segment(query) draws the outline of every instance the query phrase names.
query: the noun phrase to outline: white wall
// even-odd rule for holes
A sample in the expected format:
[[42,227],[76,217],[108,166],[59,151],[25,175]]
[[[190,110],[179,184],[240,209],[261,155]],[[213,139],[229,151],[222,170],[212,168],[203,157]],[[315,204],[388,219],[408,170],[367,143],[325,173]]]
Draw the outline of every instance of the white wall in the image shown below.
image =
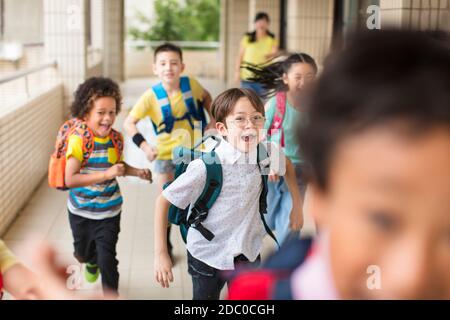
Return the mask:
[[4,233],[19,211],[29,200],[31,195],[47,173],[49,157],[53,150],[57,132],[63,120],[63,86],[59,84],[52,87],[40,95],[8,113],[0,116],[0,236]]
[[23,43],[38,42],[43,42],[43,0],[4,0],[4,41],[15,41]]

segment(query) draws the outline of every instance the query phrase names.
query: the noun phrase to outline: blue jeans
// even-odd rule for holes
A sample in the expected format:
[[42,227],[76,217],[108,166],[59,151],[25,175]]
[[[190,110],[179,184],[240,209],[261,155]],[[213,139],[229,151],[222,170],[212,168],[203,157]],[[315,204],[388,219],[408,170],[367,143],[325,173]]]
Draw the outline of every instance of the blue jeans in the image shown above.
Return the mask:
[[[291,196],[284,178],[281,176],[278,182],[268,182],[267,210],[266,221],[269,227],[276,232],[276,237],[280,245],[290,236],[299,235],[291,231],[289,227],[290,217],[290,213],[292,209],[292,198]],[[306,187],[301,175],[301,165],[294,165],[295,167],[297,182],[302,197],[304,197]]]
[[260,97],[264,94],[265,90],[264,89],[260,83],[243,80],[241,80],[241,88],[250,89],[251,89]]

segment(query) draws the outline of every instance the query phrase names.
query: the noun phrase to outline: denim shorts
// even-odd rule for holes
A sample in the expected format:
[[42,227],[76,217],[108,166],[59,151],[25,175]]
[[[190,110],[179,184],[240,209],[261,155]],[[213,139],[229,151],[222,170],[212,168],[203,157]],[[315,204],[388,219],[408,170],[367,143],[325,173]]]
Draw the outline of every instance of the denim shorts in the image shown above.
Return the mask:
[[175,171],[175,163],[171,160],[158,160],[158,159],[154,161],[154,169],[153,167],[154,172],[159,174],[170,173],[174,173]]

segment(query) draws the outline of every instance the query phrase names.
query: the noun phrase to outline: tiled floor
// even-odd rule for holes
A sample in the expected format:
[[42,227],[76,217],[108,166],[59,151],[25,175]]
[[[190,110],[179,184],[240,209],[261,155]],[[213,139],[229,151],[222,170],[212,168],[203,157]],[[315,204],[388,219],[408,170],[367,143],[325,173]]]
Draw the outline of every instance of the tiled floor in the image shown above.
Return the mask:
[[[176,228],[172,231],[172,238],[176,260],[176,264],[173,270],[175,279],[170,288],[166,289],[161,288],[155,281],[153,275],[153,221],[154,201],[156,197],[156,185],[133,178],[119,178],[120,185],[124,200],[121,224],[121,231],[118,244],[118,254],[120,278],[119,290],[123,297],[131,299],[192,299],[192,286],[187,270],[186,257],[183,243]],[[57,258],[61,261],[70,265],[79,265],[72,255],[73,249],[71,232],[69,226],[66,208],[67,192],[62,192],[49,188],[45,179],[3,238],[8,246],[27,264],[27,257],[25,253],[25,245],[32,239],[44,239],[53,245],[57,251]],[[124,109],[131,107],[143,91],[149,87],[150,79],[136,79],[123,84],[124,102]],[[125,152],[125,161],[137,167],[152,167],[140,152],[127,137]],[[199,80],[203,85],[209,89],[214,98],[224,87],[219,81]],[[83,283],[79,294],[89,293],[100,290],[100,281],[92,285]],[[139,125],[144,132],[151,132],[150,124],[145,122]],[[121,128],[126,110],[124,110],[117,120],[117,127]],[[265,247],[265,253],[273,249],[272,241],[268,238]],[[306,229],[312,232],[311,221],[307,218]]]

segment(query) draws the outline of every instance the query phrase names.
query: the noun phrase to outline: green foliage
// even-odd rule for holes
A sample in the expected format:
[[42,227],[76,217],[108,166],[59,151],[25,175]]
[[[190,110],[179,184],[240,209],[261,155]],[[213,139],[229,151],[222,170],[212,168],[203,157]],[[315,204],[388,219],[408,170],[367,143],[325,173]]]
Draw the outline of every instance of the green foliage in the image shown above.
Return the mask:
[[141,25],[145,26],[144,30],[134,27],[130,27],[128,31],[129,36],[134,40],[159,41],[163,40],[170,41],[218,41],[219,37],[220,5],[220,0],[186,0],[182,2],[177,0],[154,0],[154,6],[156,18],[153,22],[147,17],[138,11],[136,17]]

